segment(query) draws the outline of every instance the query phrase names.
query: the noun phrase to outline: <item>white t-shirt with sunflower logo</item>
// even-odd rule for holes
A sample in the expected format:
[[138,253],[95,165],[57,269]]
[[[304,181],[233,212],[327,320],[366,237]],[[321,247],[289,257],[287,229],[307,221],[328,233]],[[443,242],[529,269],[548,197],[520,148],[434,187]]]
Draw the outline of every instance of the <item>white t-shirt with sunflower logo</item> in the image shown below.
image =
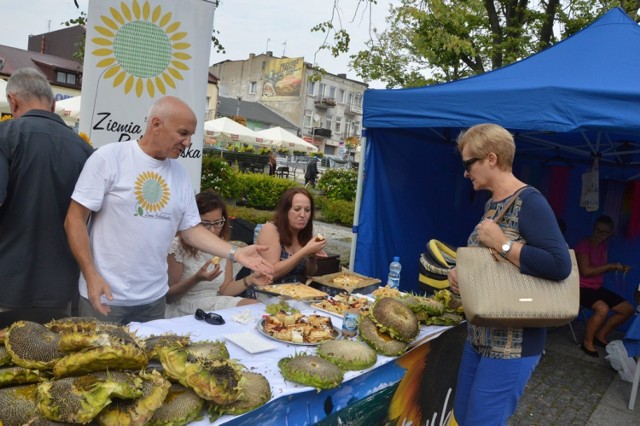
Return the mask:
[[[117,306],[134,306],[150,303],[163,297],[168,289],[168,281],[166,257],[177,231],[185,230],[197,225],[200,221],[193,188],[187,172],[175,159],[157,160],[144,153],[135,140],[108,144],[99,148],[87,161],[75,187],[72,199],[93,211],[89,226],[91,251],[98,271],[111,287],[113,301],[102,301]],[[79,285],[80,295],[88,298],[86,282],[81,273]]]

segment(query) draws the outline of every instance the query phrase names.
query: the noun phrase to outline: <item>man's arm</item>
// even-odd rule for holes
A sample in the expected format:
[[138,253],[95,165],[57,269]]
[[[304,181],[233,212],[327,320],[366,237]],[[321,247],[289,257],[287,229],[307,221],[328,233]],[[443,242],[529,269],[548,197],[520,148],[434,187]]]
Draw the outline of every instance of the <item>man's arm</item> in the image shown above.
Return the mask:
[[87,289],[90,302],[96,310],[104,315],[108,315],[110,311],[110,307],[101,302],[101,297],[103,293],[108,300],[112,300],[112,296],[109,285],[100,275],[97,271],[91,250],[87,222],[91,211],[87,208],[74,200],[71,200],[64,226],[70,248],[87,282]]

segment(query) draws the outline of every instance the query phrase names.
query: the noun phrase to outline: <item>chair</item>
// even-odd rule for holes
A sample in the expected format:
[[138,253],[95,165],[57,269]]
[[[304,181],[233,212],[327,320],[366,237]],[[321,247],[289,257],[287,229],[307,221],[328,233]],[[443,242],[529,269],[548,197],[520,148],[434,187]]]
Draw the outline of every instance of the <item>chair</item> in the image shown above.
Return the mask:
[[276,169],[276,175],[277,177],[286,178],[284,177],[289,178],[289,171],[290,171],[288,166],[281,166]]

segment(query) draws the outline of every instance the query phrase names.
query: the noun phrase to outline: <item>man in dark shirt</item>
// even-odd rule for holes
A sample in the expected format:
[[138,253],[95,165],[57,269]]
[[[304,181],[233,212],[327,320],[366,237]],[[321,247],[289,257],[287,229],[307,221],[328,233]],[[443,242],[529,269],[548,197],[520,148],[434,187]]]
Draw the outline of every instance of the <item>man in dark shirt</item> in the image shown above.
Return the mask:
[[318,158],[313,156],[309,161],[306,168],[305,177],[305,186],[310,184],[313,189],[316,185],[316,181],[318,173],[318,166],[317,168]]
[[60,117],[54,113],[55,102],[52,90],[46,78],[35,69],[25,68],[16,71],[8,81],[6,91],[9,104],[14,118],[0,123],[0,311],[38,309],[44,308],[69,312],[72,301],[78,291],[79,268],[69,248],[63,225],[75,184],[85,162],[93,151],[90,145],[63,123]]

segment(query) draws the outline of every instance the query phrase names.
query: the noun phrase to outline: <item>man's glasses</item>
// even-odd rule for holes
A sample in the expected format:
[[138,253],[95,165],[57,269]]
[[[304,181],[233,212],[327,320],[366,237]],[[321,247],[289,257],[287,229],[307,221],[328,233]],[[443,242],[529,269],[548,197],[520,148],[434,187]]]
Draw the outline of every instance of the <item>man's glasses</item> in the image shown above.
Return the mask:
[[201,309],[197,309],[195,313],[195,318],[198,320],[204,320],[206,323],[214,325],[220,325],[225,324],[225,320],[219,314],[206,312]]
[[469,172],[470,169],[472,165],[481,159],[473,157],[472,158],[465,160],[463,160],[463,166],[465,170],[465,171]]
[[202,221],[199,223],[205,227],[205,228],[209,230],[213,227],[214,228],[222,228],[226,221],[223,217],[223,219],[217,220],[212,222],[208,221]]

